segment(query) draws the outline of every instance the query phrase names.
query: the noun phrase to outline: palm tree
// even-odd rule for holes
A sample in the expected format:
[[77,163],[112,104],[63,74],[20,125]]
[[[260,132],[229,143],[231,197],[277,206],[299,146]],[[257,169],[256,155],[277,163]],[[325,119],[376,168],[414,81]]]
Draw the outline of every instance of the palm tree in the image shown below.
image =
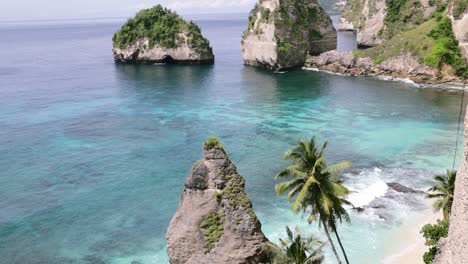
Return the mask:
[[443,210],[444,219],[448,220],[450,216],[454,197],[455,185],[457,171],[447,170],[446,175],[438,175],[434,176],[435,181],[436,179],[436,184],[428,190],[427,198],[437,198],[433,205],[434,209],[438,211]]
[[270,242],[268,244],[270,259],[272,264],[321,264],[324,258],[322,254],[322,250],[325,244],[317,240],[312,236],[305,238],[302,237],[300,230],[296,227],[295,233],[292,232],[289,227],[286,227],[287,237],[288,235],[287,241],[280,239],[279,245],[274,244]]
[[278,195],[282,195],[288,192],[287,198],[289,202],[293,197],[295,200],[292,208],[295,213],[301,210],[305,213],[309,212],[309,223],[315,220],[319,220],[319,225],[323,227],[338,263],[342,263],[329,233],[329,227],[335,233],[346,260],[346,263],[349,263],[346,253],[339,238],[336,226],[336,222],[350,221],[349,216],[343,206],[343,204],[351,204],[344,199],[350,192],[342,183],[339,179],[339,174],[352,165],[348,160],[328,167],[324,156],[324,152],[328,144],[326,141],[319,151],[317,147],[316,138],[314,137],[309,141],[305,139],[297,143],[295,148],[286,152],[283,159],[290,161],[290,165],[279,172],[275,178],[291,178],[288,181],[277,184],[275,188]]

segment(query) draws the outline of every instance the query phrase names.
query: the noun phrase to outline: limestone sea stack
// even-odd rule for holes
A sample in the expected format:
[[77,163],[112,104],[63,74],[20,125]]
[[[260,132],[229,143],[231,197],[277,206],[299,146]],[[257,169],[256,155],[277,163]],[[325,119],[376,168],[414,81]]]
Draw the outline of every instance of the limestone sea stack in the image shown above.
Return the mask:
[[247,65],[262,66],[272,70],[279,70],[303,67],[307,54],[316,55],[326,51],[336,49],[337,41],[336,31],[333,26],[330,18],[318,3],[317,0],[260,0],[250,14],[248,28],[245,30],[241,44],[244,62]]
[[203,158],[194,164],[186,183],[179,206],[169,226],[166,237],[168,242],[168,253],[171,264],[222,264],[226,263],[235,264],[243,264],[266,263],[267,251],[265,244],[267,240],[261,230],[261,225],[252,208],[251,202],[244,190],[245,181],[238,173],[236,167],[230,160],[224,148],[216,138],[210,138],[205,142],[203,150]]
[[113,54],[115,62],[128,63],[138,63],[145,64],[164,63],[187,64],[214,64],[214,56],[208,40],[202,36],[200,28],[195,23],[185,21],[178,15],[170,10],[158,5],[153,8],[142,10],[133,18],[129,19],[113,37]]

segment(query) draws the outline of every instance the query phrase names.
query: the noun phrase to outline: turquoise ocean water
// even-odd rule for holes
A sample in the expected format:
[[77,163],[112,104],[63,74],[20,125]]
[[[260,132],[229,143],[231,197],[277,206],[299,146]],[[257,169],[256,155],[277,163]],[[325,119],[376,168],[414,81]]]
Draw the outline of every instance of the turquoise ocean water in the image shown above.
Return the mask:
[[[381,263],[388,255],[389,237],[414,214],[428,208],[422,198],[387,192],[385,182],[396,181],[417,189],[426,189],[431,183],[431,175],[451,166],[456,136],[461,92],[420,89],[407,84],[302,71],[276,74],[242,65],[239,42],[246,23],[244,19],[197,19],[213,45],[216,56],[215,66],[148,66],[114,65],[111,52],[111,37],[123,21],[82,21],[0,24],[0,122],[0,263],[167,263],[165,231],[177,207],[185,179],[192,164],[200,158],[202,142],[211,135],[219,136],[247,183],[247,190],[267,236],[273,240],[284,235],[284,225],[298,225],[325,238],[315,225],[307,226],[298,214],[294,216],[285,200],[275,196],[273,176],[283,165],[281,156],[296,140],[314,135],[330,141],[328,156],[331,161],[352,160],[355,167],[343,176],[346,184],[356,191],[351,198],[357,205],[378,204],[385,206],[359,213],[351,212],[352,223],[341,226],[342,237],[353,263]],[[348,35],[341,39],[340,49],[352,45]],[[333,263],[333,258],[327,255],[327,263]]]

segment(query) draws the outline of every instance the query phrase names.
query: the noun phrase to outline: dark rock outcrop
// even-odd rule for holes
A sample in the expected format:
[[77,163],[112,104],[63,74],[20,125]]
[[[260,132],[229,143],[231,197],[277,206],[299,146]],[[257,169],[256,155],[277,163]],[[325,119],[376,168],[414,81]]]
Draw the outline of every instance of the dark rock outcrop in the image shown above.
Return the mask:
[[390,182],[392,183],[387,183],[387,184],[389,187],[397,192],[402,193],[412,193],[417,194],[415,193],[421,194],[425,193],[422,191],[416,190],[403,185],[395,182]]
[[166,236],[168,243],[168,252],[171,264],[215,264],[220,263],[244,264],[265,263],[267,255],[265,244],[267,240],[261,230],[261,225],[252,208],[251,202],[244,190],[244,179],[238,174],[235,166],[230,160],[224,149],[217,139],[211,138],[205,143],[203,151],[203,158],[193,165],[191,172],[186,182],[179,206],[171,222]]
[[140,11],[134,18],[129,19],[113,37],[113,54],[115,62],[148,64],[161,63],[186,64],[214,64],[214,56],[208,40],[202,36],[200,28],[195,23],[184,21],[180,16],[173,12],[158,5],[158,6]]
[[337,44],[337,35],[330,18],[317,2],[317,0],[260,0],[250,14],[248,27],[245,31],[242,41],[242,52],[245,65],[261,66],[273,70],[279,70],[302,67],[306,59],[307,54],[312,54],[316,55],[326,51],[335,49]]

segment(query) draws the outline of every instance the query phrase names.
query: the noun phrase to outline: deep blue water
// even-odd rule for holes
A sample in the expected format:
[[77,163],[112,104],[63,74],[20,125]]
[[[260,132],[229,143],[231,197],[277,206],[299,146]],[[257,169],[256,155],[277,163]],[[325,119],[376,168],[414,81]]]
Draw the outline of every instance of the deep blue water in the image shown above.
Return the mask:
[[[239,41],[246,24],[245,20],[199,20],[204,33],[212,41],[217,63],[213,66],[148,66],[114,65],[111,52],[111,38],[122,22],[85,22],[29,24],[0,24],[0,160],[0,263],[138,263],[168,263],[165,248],[165,231],[177,206],[185,179],[192,163],[200,158],[202,142],[211,135],[219,136],[247,183],[247,189],[267,236],[273,240],[284,235],[284,226],[298,223],[320,235],[315,225],[308,227],[300,217],[293,214],[284,199],[275,196],[273,176],[282,165],[281,154],[299,139],[316,135],[322,140],[330,140],[328,156],[331,161],[352,160],[355,168],[345,175],[345,183],[358,192],[354,200],[364,203],[378,195],[367,190],[381,191],[383,181],[398,181],[421,190],[431,184],[431,175],[451,166],[457,128],[460,93],[417,88],[401,83],[300,71],[276,74],[242,65]],[[413,198],[400,196],[394,200],[381,198],[388,206],[385,212],[351,213],[353,223],[341,227],[343,240],[354,263],[378,263],[390,254],[388,236],[415,213],[424,209],[423,202],[415,203]]]

